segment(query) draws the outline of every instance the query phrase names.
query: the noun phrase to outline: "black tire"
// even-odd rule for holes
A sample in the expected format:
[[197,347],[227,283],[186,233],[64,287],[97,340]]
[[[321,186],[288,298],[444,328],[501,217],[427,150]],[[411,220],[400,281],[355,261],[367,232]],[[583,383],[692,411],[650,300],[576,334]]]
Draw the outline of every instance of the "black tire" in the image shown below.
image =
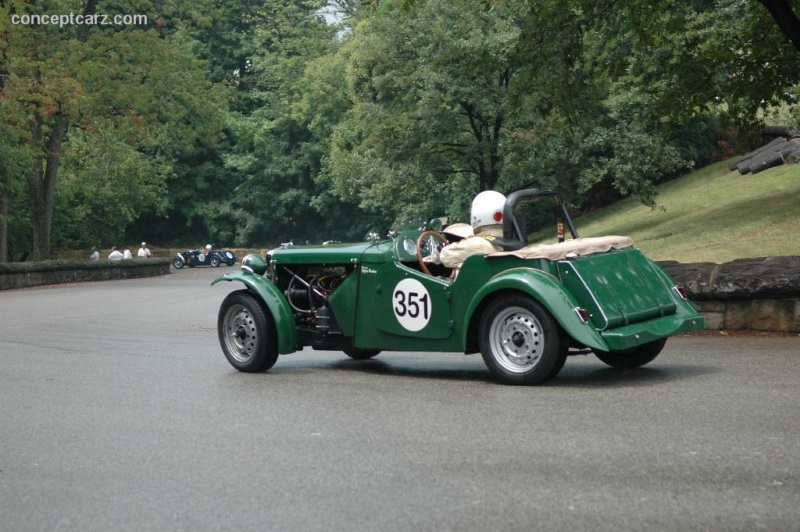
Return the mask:
[[220,263],[220,259],[216,256],[215,256],[210,259],[210,265],[213,267],[219,267]]
[[183,268],[185,263],[184,263],[183,259],[179,258],[175,258],[173,261],[173,265],[176,269],[180,269]]
[[221,347],[228,361],[233,367],[242,372],[252,373],[266,371],[274,365],[278,358],[277,331],[272,317],[259,300],[246,289],[230,293],[222,302],[218,317],[218,335]]
[[601,361],[610,366],[619,369],[628,369],[637,368],[646,365],[657,357],[661,352],[666,344],[667,338],[663,338],[646,344],[644,344],[628,350],[607,352],[596,351],[595,354]]
[[482,316],[479,327],[479,343],[484,362],[495,378],[501,382],[510,384],[533,385],[542,383],[554,377],[564,364],[567,352],[562,341],[560,329],[550,314],[537,302],[524,294],[515,294],[510,296],[497,298],[491,302]]
[[377,349],[371,349],[349,348],[342,351],[348,356],[356,360],[365,360],[370,359],[378,355],[382,351]]
[[555,377],[563,368],[566,362],[569,352],[569,338],[560,328],[559,330],[561,343],[560,343],[558,355],[555,364],[548,375],[543,382],[546,382]]

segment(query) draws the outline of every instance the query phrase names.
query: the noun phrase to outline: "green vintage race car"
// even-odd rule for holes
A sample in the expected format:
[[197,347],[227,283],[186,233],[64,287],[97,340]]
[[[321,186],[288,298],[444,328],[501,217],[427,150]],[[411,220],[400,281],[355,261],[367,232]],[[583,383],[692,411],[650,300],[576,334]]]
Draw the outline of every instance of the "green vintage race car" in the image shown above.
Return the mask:
[[[561,370],[568,355],[593,352],[603,362],[617,368],[633,368],[649,363],[660,353],[670,335],[703,329],[703,320],[685,294],[665,272],[636,249],[628,237],[579,238],[562,199],[555,192],[530,189],[509,194],[503,213],[504,238],[498,241],[505,251],[468,257],[453,281],[451,272],[429,260],[446,241],[438,227],[400,230],[385,240],[376,239],[358,243],[312,246],[288,246],[270,251],[265,258],[251,254],[242,261],[242,271],[229,273],[213,282],[238,281],[246,288],[231,292],[222,302],[218,317],[218,335],[225,357],[239,372],[263,372],[275,364],[279,355],[304,349],[340,350],[354,359],[368,359],[383,351],[403,351],[481,353],[490,372],[502,383],[534,385],[550,380]],[[558,243],[528,244],[525,218],[519,214],[524,205],[546,201],[556,204]],[[564,239],[563,227],[567,226],[572,238]]]

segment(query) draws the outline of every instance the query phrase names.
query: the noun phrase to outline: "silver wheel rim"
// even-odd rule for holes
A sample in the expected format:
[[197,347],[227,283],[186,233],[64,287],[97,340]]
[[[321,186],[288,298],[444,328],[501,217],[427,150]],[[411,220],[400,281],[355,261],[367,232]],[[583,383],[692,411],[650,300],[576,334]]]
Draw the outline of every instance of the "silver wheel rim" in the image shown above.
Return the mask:
[[497,314],[490,325],[489,335],[491,354],[495,361],[504,369],[513,373],[525,373],[533,369],[540,362],[545,346],[545,338],[541,324],[537,318],[529,311],[520,307],[510,307]]
[[255,354],[258,343],[258,336],[257,329],[254,318],[246,307],[237,304],[230,307],[226,312],[223,323],[224,330],[223,331],[227,350],[236,361],[242,363],[248,362]]

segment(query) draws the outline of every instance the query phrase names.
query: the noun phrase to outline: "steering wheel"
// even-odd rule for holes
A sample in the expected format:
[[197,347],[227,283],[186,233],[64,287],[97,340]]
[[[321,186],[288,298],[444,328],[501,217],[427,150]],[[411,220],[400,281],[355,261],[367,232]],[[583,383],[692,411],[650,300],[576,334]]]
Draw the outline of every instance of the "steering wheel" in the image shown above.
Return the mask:
[[423,272],[428,275],[433,276],[423,259],[422,249],[424,245],[428,251],[426,256],[430,256],[433,252],[436,245],[440,248],[447,243],[445,238],[440,232],[428,230],[421,233],[418,238],[416,244],[416,254],[418,262]]

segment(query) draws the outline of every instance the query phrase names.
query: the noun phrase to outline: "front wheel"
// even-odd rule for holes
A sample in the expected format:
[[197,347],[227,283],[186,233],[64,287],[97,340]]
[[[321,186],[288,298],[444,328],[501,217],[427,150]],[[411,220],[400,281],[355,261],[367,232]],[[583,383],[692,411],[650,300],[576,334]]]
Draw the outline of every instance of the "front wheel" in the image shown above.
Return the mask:
[[173,265],[176,269],[180,269],[184,267],[185,264],[183,259],[181,258],[175,258],[173,261]]
[[266,371],[274,365],[278,358],[277,331],[272,317],[255,297],[247,289],[230,293],[222,302],[218,316],[218,336],[223,351],[230,364],[239,371],[252,373]]
[[666,343],[667,337],[626,350],[609,352],[595,351],[595,355],[604,363],[616,369],[628,369],[637,368],[646,365],[657,357],[663,349]]
[[562,367],[566,355],[560,336],[559,328],[551,316],[538,302],[527,296],[520,294],[515,294],[507,297],[499,297],[490,303],[482,317],[479,328],[479,345],[485,363],[494,376],[501,382],[512,384],[534,385],[542,383],[554,377]]

